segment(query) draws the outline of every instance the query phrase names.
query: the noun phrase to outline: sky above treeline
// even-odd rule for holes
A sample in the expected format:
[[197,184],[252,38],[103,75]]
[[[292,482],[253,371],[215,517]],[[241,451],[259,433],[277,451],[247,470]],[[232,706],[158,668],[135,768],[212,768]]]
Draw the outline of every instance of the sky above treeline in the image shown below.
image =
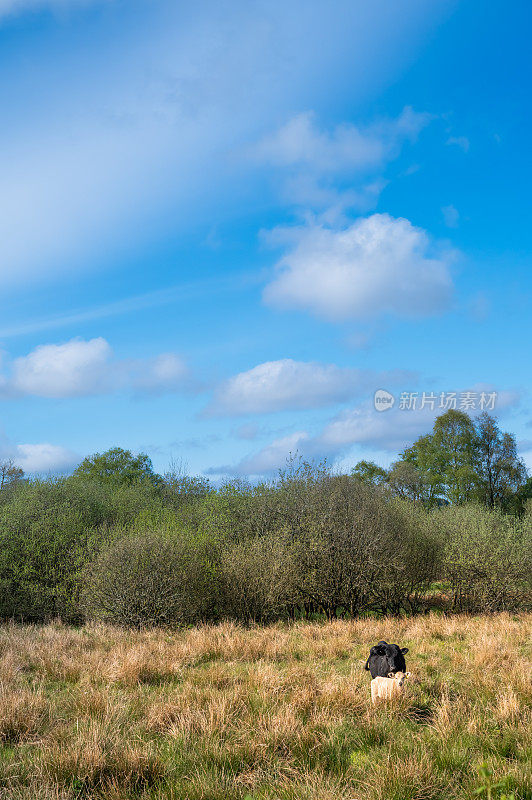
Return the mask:
[[173,0],[0,0],[0,458],[12,458],[29,473],[68,472],[83,456],[115,446],[148,453],[159,472],[173,460],[212,478],[269,476],[293,453],[348,469],[362,457],[388,466],[405,446],[430,429],[436,415],[453,406],[474,416],[485,408],[518,438],[521,455],[532,468],[530,337],[532,239],[530,188],[532,175],[529,35],[532,13],[529,2],[458,0],[243,0],[180,2]]

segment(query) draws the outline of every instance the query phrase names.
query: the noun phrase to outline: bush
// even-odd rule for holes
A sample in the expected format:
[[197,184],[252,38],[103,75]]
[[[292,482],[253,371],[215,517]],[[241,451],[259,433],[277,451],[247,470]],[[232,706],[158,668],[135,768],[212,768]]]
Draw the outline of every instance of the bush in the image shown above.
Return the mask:
[[416,612],[424,608],[437,580],[441,604],[460,612],[532,607],[532,511],[524,505],[519,519],[481,506],[455,506],[427,511],[421,502],[393,497],[388,487],[369,485],[355,476],[333,474],[323,465],[317,467],[296,461],[275,481],[254,485],[236,480],[214,491],[207,484],[176,473],[160,485],[143,479],[134,484],[127,480],[103,481],[78,474],[70,478],[18,482],[0,494],[0,618],[38,622],[57,617],[76,623],[87,615],[127,625],[163,624],[176,625],[228,617],[248,622],[303,617]]
[[442,576],[452,599],[453,610],[473,612],[532,608],[532,528],[531,519],[525,516],[522,520],[506,516],[502,512],[475,505],[453,506],[432,512],[431,520],[438,533],[444,549]]
[[386,493],[348,476],[324,476],[312,486],[306,504],[305,531],[299,542],[299,558],[308,600],[315,604],[329,617],[347,613],[354,616],[363,611],[377,611],[383,613],[411,610],[413,598],[428,588],[437,573],[439,555],[438,544],[423,523],[425,511],[405,502],[392,500]]
[[209,560],[206,548],[190,537],[178,537],[165,533],[147,532],[142,534],[124,535],[103,550],[86,570],[82,599],[82,607],[87,618],[133,627],[161,624],[172,626],[190,624],[215,617],[217,612],[217,596],[215,574]]
[[260,622],[281,618],[292,617],[298,604],[301,600],[301,594],[297,585],[298,572],[292,551],[281,538],[261,537],[225,547],[220,556],[220,570],[224,596],[224,615],[238,620]]

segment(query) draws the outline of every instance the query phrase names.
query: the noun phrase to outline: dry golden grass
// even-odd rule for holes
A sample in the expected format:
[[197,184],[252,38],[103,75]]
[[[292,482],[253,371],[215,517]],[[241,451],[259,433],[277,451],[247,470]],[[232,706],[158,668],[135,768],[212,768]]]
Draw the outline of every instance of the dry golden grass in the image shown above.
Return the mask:
[[[26,800],[70,800],[74,798],[161,798],[218,800],[252,798],[327,800],[444,800],[473,797],[483,785],[493,799],[513,795],[516,800],[532,799],[532,614],[477,617],[421,617],[406,619],[364,620],[245,629],[230,623],[178,632],[159,630],[131,632],[100,625],[74,629],[57,624],[41,627],[3,626],[0,630],[0,797]],[[369,647],[382,638],[410,647],[407,663],[413,678],[403,697],[389,706],[370,706],[369,674],[362,669]]]

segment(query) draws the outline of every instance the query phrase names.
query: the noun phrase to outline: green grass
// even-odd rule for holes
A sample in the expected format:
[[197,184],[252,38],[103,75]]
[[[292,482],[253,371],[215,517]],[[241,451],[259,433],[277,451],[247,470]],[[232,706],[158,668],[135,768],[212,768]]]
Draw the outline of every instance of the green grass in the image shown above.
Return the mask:
[[[310,800],[443,800],[483,797],[493,800],[532,800],[532,696],[531,671],[532,615],[503,615],[346,621],[246,629],[228,624],[172,633],[161,631],[129,632],[102,626],[73,629],[59,625],[40,627],[6,626],[0,629],[0,797],[28,800],[71,800],[75,798],[209,800],[262,800],[306,798]],[[370,646],[383,637],[411,648],[406,660],[412,675],[405,695],[392,705],[371,707],[368,673],[362,668]]]

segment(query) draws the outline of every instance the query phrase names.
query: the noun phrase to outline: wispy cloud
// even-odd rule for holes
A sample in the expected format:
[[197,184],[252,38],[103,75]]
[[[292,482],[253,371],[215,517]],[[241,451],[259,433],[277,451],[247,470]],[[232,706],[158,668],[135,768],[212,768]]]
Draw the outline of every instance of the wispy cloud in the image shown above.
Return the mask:
[[[0,287],[19,286],[26,280],[48,281],[112,263],[113,258],[145,248],[167,234],[188,229],[191,220],[204,219],[206,199],[225,213],[233,198],[227,196],[228,172],[233,186],[249,179],[235,170],[235,154],[243,151],[271,125],[272,116],[287,113],[297,102],[302,87],[344,65],[365,77],[351,88],[351,100],[364,93],[372,82],[381,81],[419,37],[421,29],[442,13],[443,1],[426,12],[416,0],[408,0],[406,8],[388,0],[375,9],[364,3],[337,2],[334,14],[321,3],[263,3],[258,13],[255,3],[233,2],[221,11],[216,3],[184,4],[165,1],[149,4],[149,24],[138,24],[139,3],[116,3],[110,30],[95,24],[86,35],[81,19],[75,36],[53,39],[54,58],[41,59],[30,83],[20,57],[12,61],[9,85],[3,87],[2,100],[10,105],[9,123],[0,131],[0,171],[2,175]],[[83,0],[3,0],[3,15],[25,8],[80,8]],[[345,17],[356,18],[357,25],[345,25]]]
[[250,272],[230,275],[223,277],[190,282],[130,297],[124,299],[69,313],[34,319],[0,327],[0,340],[64,327],[75,326],[79,324],[104,318],[130,314],[147,309],[186,302],[195,299],[228,292],[233,293],[243,290],[263,282],[263,274]]
[[411,107],[406,107],[398,118],[379,121],[364,127],[348,123],[340,124],[329,130],[319,129],[315,114],[308,112],[296,115],[273,134],[263,139],[254,149],[257,157],[275,166],[285,167],[289,166],[304,167],[320,174],[341,174],[346,170],[360,172],[365,172],[382,165],[396,155],[404,140],[415,140],[421,129],[431,120],[431,114],[415,112]]
[[470,146],[470,142],[468,138],[464,136],[452,136],[447,139],[446,144],[449,145],[453,145],[458,147],[465,153],[469,152]]
[[308,112],[296,115],[276,131],[259,142],[251,151],[254,158],[278,170],[283,188],[283,196],[286,202],[312,209],[335,209],[335,214],[347,209],[366,210],[374,205],[386,183],[381,173],[387,163],[397,157],[404,143],[413,141],[432,118],[429,114],[416,112],[407,106],[397,118],[381,120],[363,127],[345,123],[328,130],[319,127],[315,114]]
[[235,464],[211,468],[210,474],[249,475],[266,475],[283,467],[289,457],[297,453],[307,460],[328,458],[334,461],[347,453],[356,445],[373,450],[396,453],[431,427],[435,414],[428,411],[418,414],[397,411],[377,412],[368,404],[356,408],[343,410],[324,426],[320,432],[313,434],[305,430],[300,430],[275,440]]
[[[371,403],[363,403],[356,407],[343,409],[328,421],[317,433],[301,430],[282,436],[240,460],[236,464],[210,468],[209,474],[222,475],[266,475],[283,467],[288,457],[297,453],[307,459],[330,459],[334,462],[357,447],[366,451],[384,453],[390,458],[423,434],[430,430],[436,417],[443,412],[436,406],[411,411],[400,409],[397,404],[391,410],[377,412]],[[520,394],[512,391],[500,391],[497,397],[497,413],[516,406],[520,400]],[[492,386],[477,383],[470,391],[494,391]]]
[[458,210],[451,204],[446,206],[442,207],[442,212],[444,220],[445,225],[450,228],[454,228],[458,227],[460,216]]

